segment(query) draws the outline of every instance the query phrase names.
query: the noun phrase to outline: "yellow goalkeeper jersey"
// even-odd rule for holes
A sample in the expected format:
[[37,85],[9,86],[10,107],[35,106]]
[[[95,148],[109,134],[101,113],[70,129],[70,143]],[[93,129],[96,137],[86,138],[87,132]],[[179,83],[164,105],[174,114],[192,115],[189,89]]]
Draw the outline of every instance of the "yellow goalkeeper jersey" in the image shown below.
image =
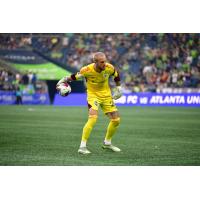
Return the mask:
[[111,96],[111,90],[109,84],[109,78],[110,76],[114,76],[114,80],[117,81],[119,81],[119,74],[117,70],[115,70],[114,66],[109,63],[106,63],[106,65],[105,70],[104,70],[100,72],[95,71],[94,66],[96,64],[92,63],[88,65],[81,68],[80,72],[79,72],[75,75],[75,79],[80,79],[80,77],[84,77],[86,81],[87,91],[88,96],[91,97],[105,98]]

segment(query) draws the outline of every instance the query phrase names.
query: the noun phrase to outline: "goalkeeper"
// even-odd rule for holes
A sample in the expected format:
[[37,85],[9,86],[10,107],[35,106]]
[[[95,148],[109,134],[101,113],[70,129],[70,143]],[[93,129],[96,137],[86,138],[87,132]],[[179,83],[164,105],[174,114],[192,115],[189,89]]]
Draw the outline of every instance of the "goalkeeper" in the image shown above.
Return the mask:
[[[117,99],[122,96],[120,83],[120,79],[118,71],[110,64],[106,62],[106,58],[105,54],[101,52],[96,52],[93,57],[93,63],[90,64],[81,68],[80,72],[73,74],[69,77],[63,77],[57,84],[57,88],[61,83],[73,81],[80,79],[85,78],[86,82],[87,91],[88,113],[88,120],[85,125],[83,129],[81,143],[78,152],[82,154],[91,154],[87,147],[87,142],[89,138],[91,132],[93,128],[96,123],[98,116],[98,110],[100,106],[105,114],[109,117],[110,121],[105,134],[105,137],[102,148],[111,150],[115,152],[120,152],[121,150],[117,147],[112,144],[111,140],[117,129],[120,123],[120,118],[119,113],[114,103],[113,99]],[[109,84],[109,77],[113,75],[116,86],[115,91],[112,97],[111,90]]]

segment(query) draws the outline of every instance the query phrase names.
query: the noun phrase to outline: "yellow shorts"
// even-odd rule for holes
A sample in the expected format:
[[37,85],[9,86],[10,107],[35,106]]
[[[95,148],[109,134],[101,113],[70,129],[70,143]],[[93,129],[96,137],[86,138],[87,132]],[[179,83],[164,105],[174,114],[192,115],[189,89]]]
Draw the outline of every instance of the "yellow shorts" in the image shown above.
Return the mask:
[[99,106],[100,106],[102,110],[105,114],[109,112],[112,112],[117,111],[117,107],[116,107],[114,102],[112,98],[113,97],[106,98],[90,97],[87,98],[88,106],[89,110],[91,108],[95,110],[98,110]]

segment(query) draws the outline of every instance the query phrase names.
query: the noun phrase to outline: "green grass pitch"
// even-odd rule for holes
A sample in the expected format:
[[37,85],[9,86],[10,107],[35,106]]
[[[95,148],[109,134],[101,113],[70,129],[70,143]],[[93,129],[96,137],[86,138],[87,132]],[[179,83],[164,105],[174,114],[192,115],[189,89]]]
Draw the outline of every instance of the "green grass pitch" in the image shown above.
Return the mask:
[[25,166],[29,165],[34,166],[62,166],[66,165],[73,166],[91,166],[137,166],[165,166],[200,165],[200,108],[170,107],[119,107],[121,118],[121,123],[117,133],[113,139],[113,144],[121,148],[123,152],[115,153],[101,148],[107,126],[109,121],[105,115],[100,111],[97,123],[91,134],[88,144],[88,148],[92,151],[92,155],[79,155],[77,152],[80,142],[82,128],[87,120],[87,107],[64,107],[42,106],[0,106],[0,165],[21,166]]

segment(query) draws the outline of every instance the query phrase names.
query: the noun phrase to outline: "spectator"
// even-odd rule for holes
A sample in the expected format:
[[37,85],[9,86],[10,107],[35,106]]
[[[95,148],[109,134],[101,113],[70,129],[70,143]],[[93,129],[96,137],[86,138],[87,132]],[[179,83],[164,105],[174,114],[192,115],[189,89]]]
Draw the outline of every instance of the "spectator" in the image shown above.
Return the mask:
[[[91,52],[98,51],[105,51],[109,61],[115,65],[119,63],[119,69],[126,86],[126,89],[133,91],[136,85],[143,91],[157,87],[198,87],[199,83],[200,61],[199,47],[200,41],[200,34],[179,34],[175,33],[171,34],[132,34],[134,33],[123,34],[119,33],[115,34],[95,34],[90,33],[86,34],[32,34],[28,35],[20,34],[0,34],[0,49],[7,49],[26,48],[27,45],[39,50],[44,54],[57,61],[61,62],[67,66],[75,68],[78,70],[82,66],[91,62]],[[27,78],[26,75],[22,78],[25,84],[27,83]],[[6,74],[4,74],[6,80],[8,78]],[[137,79],[138,84],[135,83]]]
[[29,81],[29,77],[27,73],[24,73],[23,77],[22,75],[22,81],[24,85],[28,85]]
[[22,91],[21,91],[19,86],[17,86],[16,89],[15,93],[16,97],[16,104],[19,105],[21,104],[22,106]]

